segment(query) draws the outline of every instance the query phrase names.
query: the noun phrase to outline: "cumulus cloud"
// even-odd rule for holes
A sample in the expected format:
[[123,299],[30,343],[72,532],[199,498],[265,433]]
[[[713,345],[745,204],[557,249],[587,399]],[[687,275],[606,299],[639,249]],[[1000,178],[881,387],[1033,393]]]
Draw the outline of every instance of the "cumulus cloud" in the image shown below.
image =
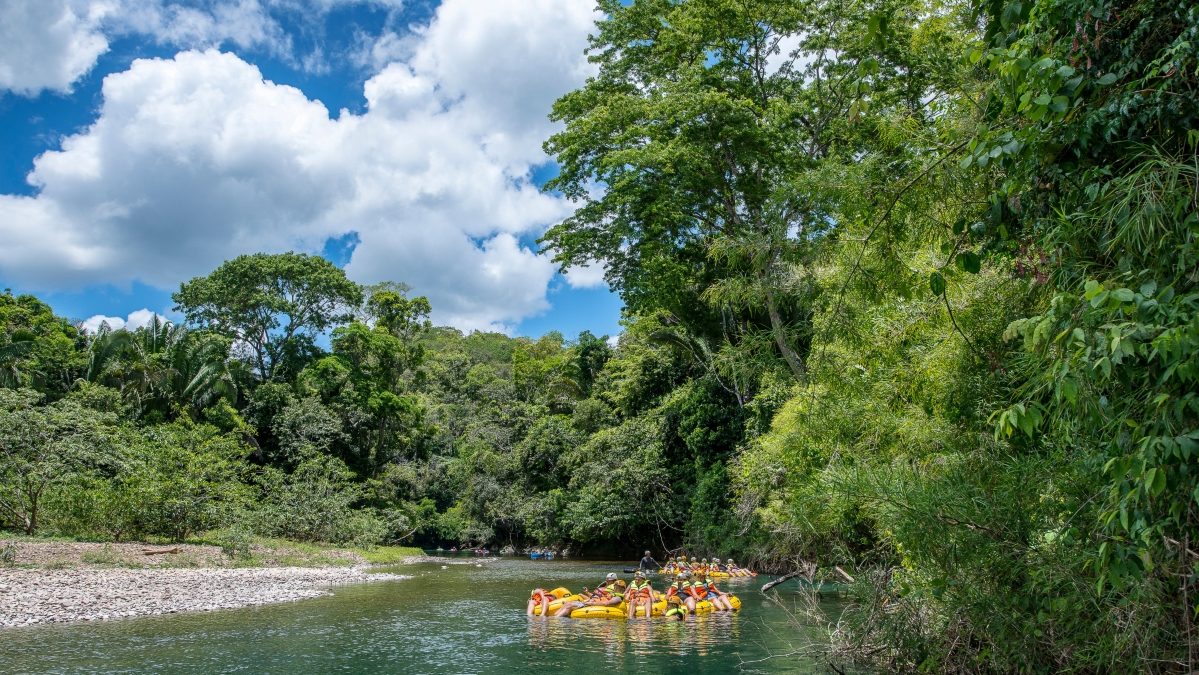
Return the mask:
[[319,250],[327,238],[357,232],[359,241],[346,270],[361,283],[399,279],[432,299],[436,319],[464,328],[503,329],[548,307],[544,294],[555,269],[552,262],[521,244],[570,212],[567,201],[540,192],[529,178],[531,167],[546,161],[539,143],[553,130],[545,116],[553,99],[581,83],[589,70],[582,52],[595,18],[590,0],[446,0],[431,23],[417,32],[408,60],[390,63],[364,84],[365,113],[331,112],[296,88],[268,82],[257,68],[232,54],[214,50],[182,52],[171,59],[136,60],[127,71],[106,76],[97,122],[36,159],[29,177],[37,196],[0,195],[0,276],[26,286],[46,290],[139,280],[165,289],[209,270],[230,257],[253,251]]
[[[308,54],[295,55],[291,39],[276,16],[285,13],[317,22],[334,9],[350,5],[369,5],[396,13],[403,5],[403,0],[0,0],[0,92],[7,90],[30,97],[46,90],[69,92],[76,81],[92,69],[101,55],[108,51],[110,39],[124,35],[140,35],[162,45],[192,49],[226,46],[242,49],[261,48],[309,72],[323,72],[329,68],[319,45]],[[388,51],[386,43],[378,49]]]
[[593,262],[588,264],[577,266],[567,269],[564,276],[569,286],[582,289],[599,287],[606,284],[605,279],[606,269],[601,263]]
[[76,80],[91,69],[98,57],[108,50],[108,41],[100,28],[101,21],[116,9],[116,3],[75,0],[0,0],[0,84],[0,91],[7,89],[23,95],[34,95],[45,89],[67,92]]
[[120,317],[113,317],[98,314],[88,318],[79,325],[86,332],[92,334],[99,332],[104,325],[113,330],[122,330],[125,326],[125,320]]
[[110,330],[136,330],[150,324],[155,317],[164,322],[168,320],[162,314],[143,308],[132,312],[125,318],[97,314],[86,319],[80,325],[83,330],[93,334],[99,331],[102,325],[106,324]]

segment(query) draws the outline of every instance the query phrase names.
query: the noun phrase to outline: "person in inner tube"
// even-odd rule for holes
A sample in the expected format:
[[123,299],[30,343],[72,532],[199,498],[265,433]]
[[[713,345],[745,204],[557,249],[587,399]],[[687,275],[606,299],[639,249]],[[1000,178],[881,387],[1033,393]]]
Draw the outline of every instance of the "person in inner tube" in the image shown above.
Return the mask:
[[[558,617],[567,616],[574,610],[589,606],[618,606],[623,600],[624,582],[618,579],[616,573],[609,573],[604,581],[584,600],[565,602],[555,615]],[[586,588],[583,595],[587,595]]]

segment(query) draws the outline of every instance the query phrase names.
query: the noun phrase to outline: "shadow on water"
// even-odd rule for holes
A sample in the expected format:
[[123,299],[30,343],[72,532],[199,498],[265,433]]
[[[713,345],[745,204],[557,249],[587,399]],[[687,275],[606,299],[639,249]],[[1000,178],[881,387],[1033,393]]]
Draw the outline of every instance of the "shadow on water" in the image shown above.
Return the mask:
[[794,673],[825,672],[821,664],[796,656],[760,659],[790,653],[820,638],[793,625],[784,609],[767,601],[756,590],[765,578],[725,584],[743,599],[743,611],[739,615],[716,614],[674,623],[661,620],[575,620],[524,616],[525,603],[533,586],[594,586],[606,572],[621,569],[617,563],[514,559],[486,562],[460,558],[449,564],[429,563],[388,570],[414,576],[408,580],[339,587],[332,596],[287,604],[227,611],[0,630],[0,672],[47,673],[221,672],[226,673],[480,673],[524,671],[726,673],[731,672]]

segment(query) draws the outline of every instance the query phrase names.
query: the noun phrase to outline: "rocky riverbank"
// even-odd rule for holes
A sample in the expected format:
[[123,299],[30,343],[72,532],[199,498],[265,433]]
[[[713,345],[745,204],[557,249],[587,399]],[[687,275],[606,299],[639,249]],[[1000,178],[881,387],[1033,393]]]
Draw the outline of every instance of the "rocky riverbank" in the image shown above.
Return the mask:
[[208,611],[299,600],[328,594],[330,587],[336,585],[408,578],[400,575],[369,573],[362,567],[310,568],[282,568],[132,569],[0,569],[0,626],[15,626],[51,622],[84,621],[195,611]]
[[[215,610],[300,600],[328,594],[334,585],[405,579],[402,575],[369,572],[369,566],[349,557],[338,565],[233,567],[218,548],[201,546],[151,547],[141,544],[104,545],[64,542],[20,542],[18,554],[9,566],[0,566],[0,628],[51,622],[89,621],[126,617]],[[173,551],[146,555],[147,551]],[[280,560],[293,559],[285,554]]]

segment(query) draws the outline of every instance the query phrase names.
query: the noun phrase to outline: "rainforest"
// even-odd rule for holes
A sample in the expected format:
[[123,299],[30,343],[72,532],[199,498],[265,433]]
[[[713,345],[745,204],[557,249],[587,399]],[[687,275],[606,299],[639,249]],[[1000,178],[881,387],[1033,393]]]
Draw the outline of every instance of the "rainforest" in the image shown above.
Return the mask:
[[362,546],[534,548],[634,559],[645,549],[725,557],[768,571],[849,577],[843,610],[825,618],[831,654],[858,667],[908,671],[1187,672],[1199,666],[1199,70],[1199,5],[1161,0],[604,0],[588,53],[596,73],[547,112],[559,127],[543,146],[561,170],[544,188],[572,199],[575,212],[543,233],[539,247],[563,268],[598,264],[624,304],[621,334],[518,337],[432,325],[430,302],[403,278],[363,286],[322,257],[300,253],[245,254],[181,285],[172,296],[180,321],[88,332],[32,294],[0,294],[0,525],[12,534],[103,541],[217,541],[233,549],[256,537]]

